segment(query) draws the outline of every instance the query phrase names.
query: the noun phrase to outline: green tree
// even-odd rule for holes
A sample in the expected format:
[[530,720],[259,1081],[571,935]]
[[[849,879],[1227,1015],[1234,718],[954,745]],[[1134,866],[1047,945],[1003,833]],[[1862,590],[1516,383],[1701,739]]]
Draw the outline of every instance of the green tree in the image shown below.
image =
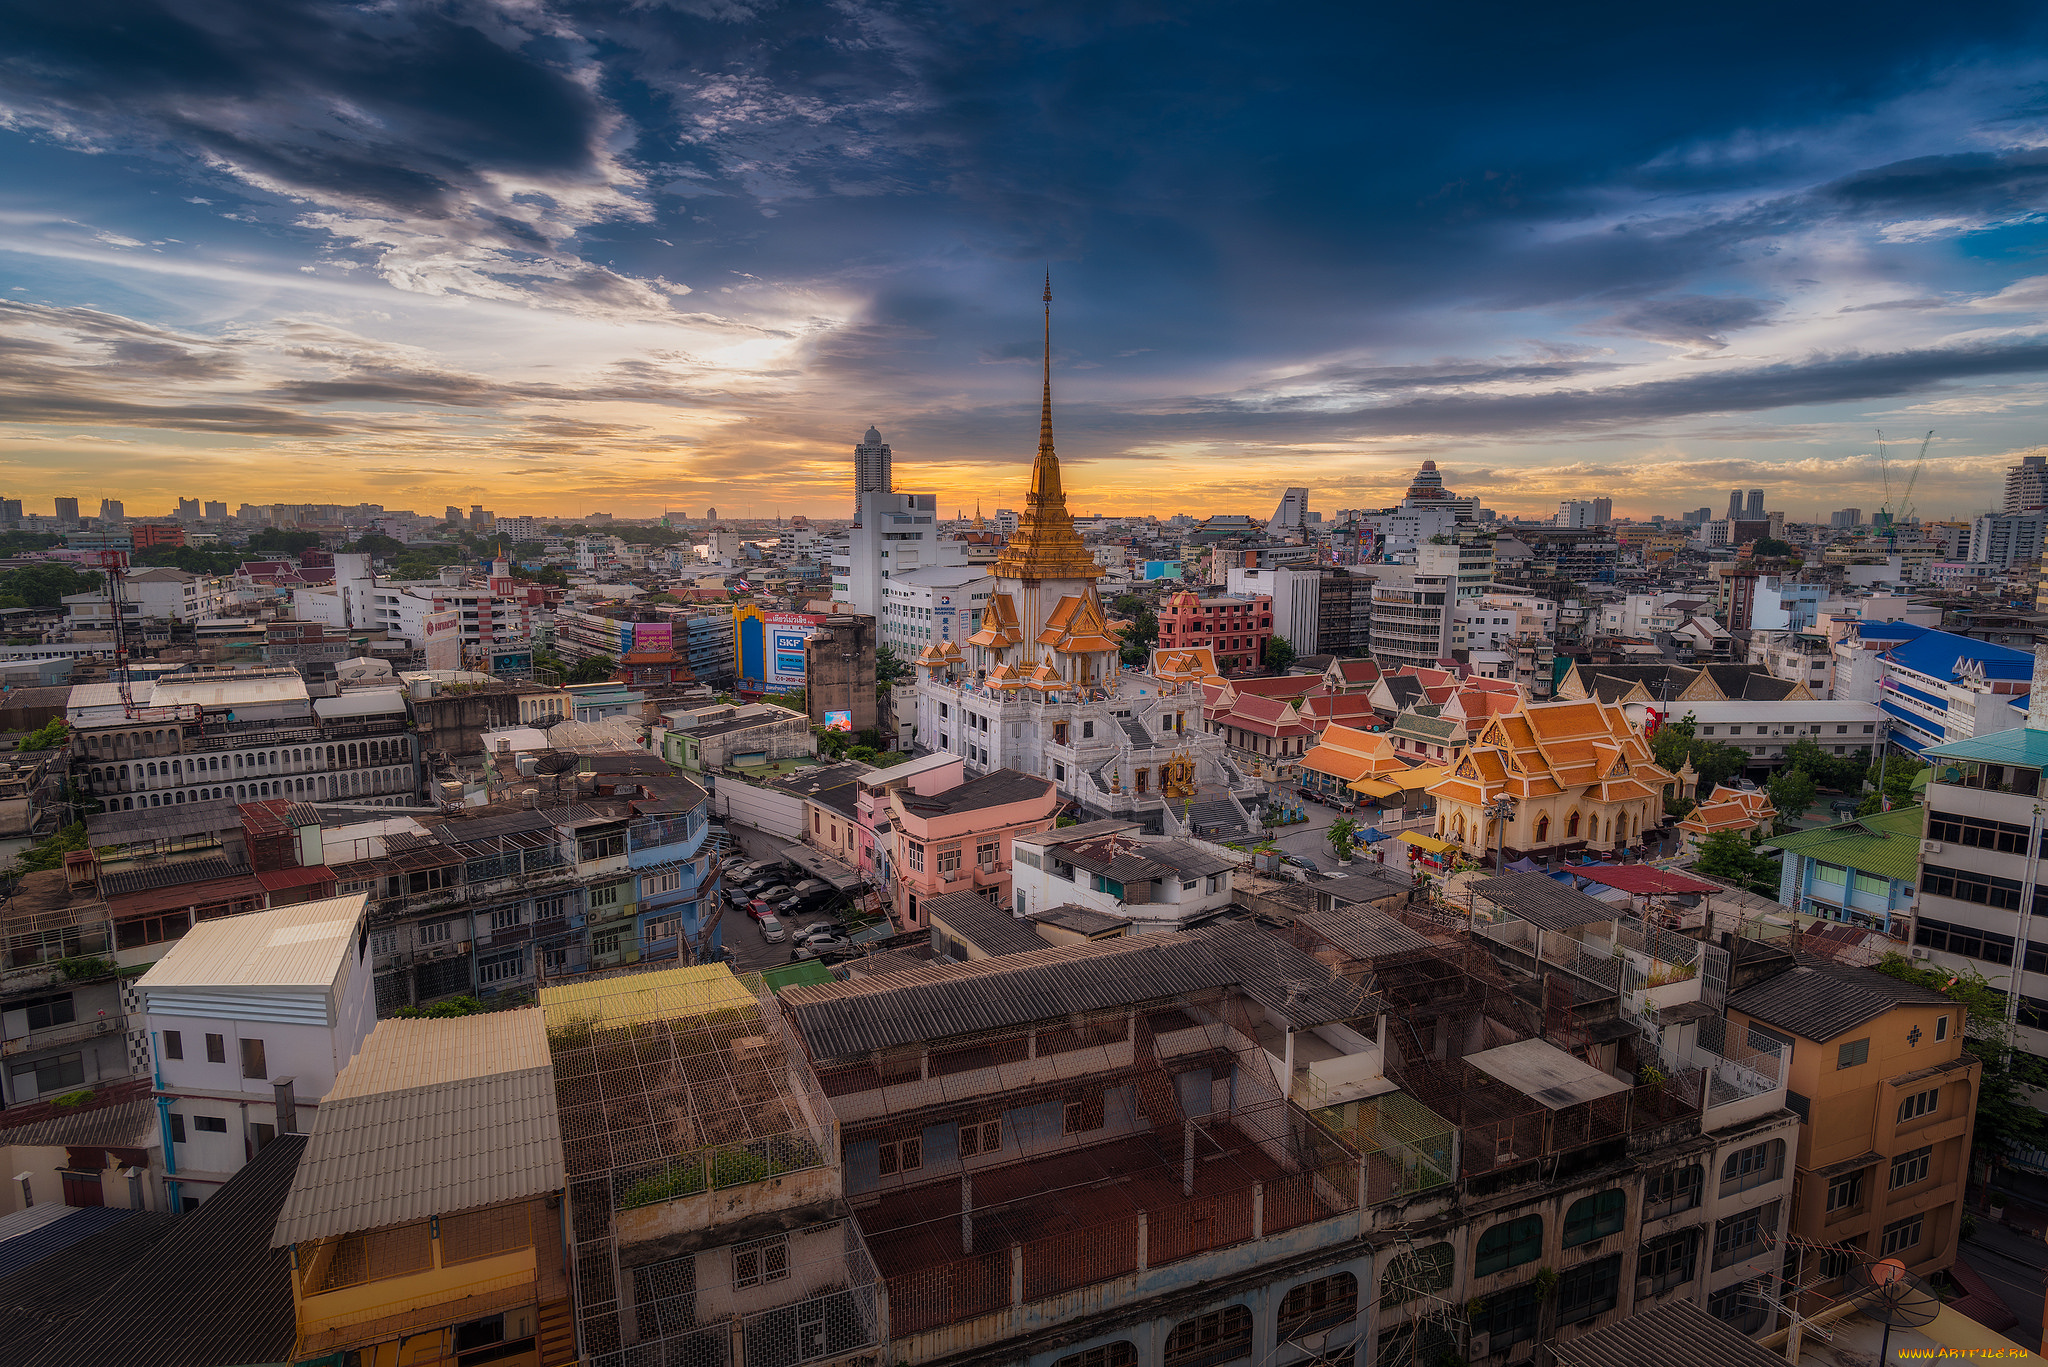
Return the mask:
[[1789,558],[1795,554],[1794,548],[1782,540],[1767,537],[1759,539],[1752,543],[1752,556],[1757,557]]
[[764,696],[760,701],[782,707],[808,716],[808,708],[806,692],[800,689],[782,693]]
[[1875,785],[1882,777],[1882,789],[1866,795],[1858,808],[1858,816],[1877,814],[1883,808],[1885,799],[1892,808],[1918,804],[1912,785],[1915,778],[1927,767],[1925,762],[1909,756],[1892,755],[1870,769],[1869,780]]
[[435,1003],[425,1007],[408,1006],[396,1008],[392,1015],[401,1018],[451,1018],[483,1013],[487,1008],[481,1000],[473,996],[464,994]]
[[343,545],[339,549],[344,552],[369,554],[380,559],[389,559],[405,552],[404,542],[383,534],[369,533],[352,542]]
[[62,868],[66,853],[89,848],[85,823],[80,821],[70,824],[19,854],[11,867],[11,875],[17,877],[24,873]]
[[1357,824],[1352,818],[1339,816],[1326,830],[1326,841],[1335,857],[1341,862],[1349,858],[1356,842]]
[[876,677],[878,685],[885,687],[906,677],[910,672],[910,667],[897,654],[893,646],[885,644],[876,649]]
[[567,589],[570,583],[568,573],[559,567],[544,566],[542,567],[522,567],[515,575],[516,579],[530,583]]
[[244,557],[234,552],[209,550],[190,546],[153,546],[134,552],[130,559],[131,565],[146,567],[172,567],[196,574],[220,576],[233,574],[239,567]]
[[1153,610],[1134,595],[1124,595],[1115,602],[1115,610],[1121,613],[1126,612],[1126,604],[1130,605],[1128,613],[1131,623],[1120,644],[1120,659],[1127,668],[1141,668],[1148,662],[1151,651],[1158,641],[1158,620]]
[[56,535],[13,530],[0,533],[0,556],[10,556],[49,549],[60,544],[63,538]]
[[101,587],[103,580],[100,574],[80,571],[67,564],[50,562],[25,566],[0,574],[0,608],[57,608],[65,596],[93,592]]
[[1747,753],[1732,746],[1697,738],[1694,714],[1687,713],[1683,718],[1663,723],[1651,740],[1652,753],[1658,765],[1675,774],[1689,759],[1699,776],[1699,791],[1711,792],[1713,786],[1736,776],[1745,768],[1749,760]]
[[1267,640],[1264,654],[1266,667],[1283,674],[1297,657],[1295,649],[1286,638],[1275,635]]
[[1695,868],[1702,874],[1765,896],[1775,897],[1777,893],[1779,866],[1775,861],[1758,853],[1741,832],[1721,831],[1710,836],[1702,844]]
[[1858,790],[1866,778],[1868,751],[1860,749],[1852,756],[1838,756],[1831,754],[1815,741],[1803,738],[1786,748],[1785,768],[1799,770],[1809,775],[1819,788],[1850,792]]
[[1795,824],[1812,805],[1817,795],[1817,786],[1813,778],[1803,770],[1788,767],[1782,770],[1770,780],[1767,786],[1769,795],[1777,814],[1776,825],[1778,835],[1796,828]]
[[1975,970],[1921,969],[1897,952],[1887,952],[1876,969],[1896,979],[1929,988],[1961,1004],[1965,1011],[1963,1049],[1983,1064],[1977,1096],[1972,1156],[1987,1169],[2005,1162],[2012,1149],[2048,1146],[2048,1118],[2028,1100],[2029,1094],[2048,1089],[2048,1062],[2016,1047],[2006,1017],[2007,996]]
[[275,528],[265,528],[251,535],[246,544],[248,549],[263,556],[296,558],[302,551],[322,545],[320,536],[313,532]]
[[511,549],[514,557],[521,560],[537,559],[546,553],[543,542],[530,540],[516,543]]
[[611,678],[618,668],[617,660],[607,655],[594,655],[579,660],[570,669],[567,682],[573,684],[586,684],[602,682]]
[[54,718],[41,728],[22,737],[17,743],[15,749],[19,752],[29,752],[60,749],[69,743],[70,728],[62,718]]

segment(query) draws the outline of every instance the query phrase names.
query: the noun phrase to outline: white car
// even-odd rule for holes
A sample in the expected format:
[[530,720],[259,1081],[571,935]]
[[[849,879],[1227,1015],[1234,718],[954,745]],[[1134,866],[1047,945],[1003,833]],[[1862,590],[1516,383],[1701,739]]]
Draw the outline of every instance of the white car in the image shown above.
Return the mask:
[[757,922],[765,942],[773,944],[783,942],[787,937],[787,931],[783,922],[772,915],[758,918]]

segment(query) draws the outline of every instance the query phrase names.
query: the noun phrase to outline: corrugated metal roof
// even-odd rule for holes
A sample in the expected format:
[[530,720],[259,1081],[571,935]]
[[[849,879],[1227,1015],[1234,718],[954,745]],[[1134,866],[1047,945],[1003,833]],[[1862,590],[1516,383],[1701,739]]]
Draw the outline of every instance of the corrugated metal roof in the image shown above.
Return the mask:
[[[133,1094],[127,1099],[75,1113],[54,1114],[9,1128],[0,1129],[0,1144],[45,1147],[74,1146],[155,1147],[160,1138],[153,1102],[150,1098],[150,1080],[144,1077],[125,1084]],[[103,1099],[111,1089],[103,1087],[94,1090]]]
[[31,1267],[137,1213],[124,1207],[99,1207],[73,1208],[58,1206],[32,1208],[27,1214],[46,1209],[54,1212],[57,1218],[46,1221],[37,1229],[5,1238],[0,1244],[0,1278]]
[[1392,916],[1365,905],[1351,905],[1327,911],[1303,912],[1296,919],[1296,924],[1310,931],[1355,959],[1372,959],[1429,950],[1435,944],[1429,938]]
[[551,1066],[542,1013],[537,1007],[451,1018],[395,1019],[380,1020],[322,1102],[427,1086]]
[[278,1217],[271,1241],[274,1248],[314,1239],[408,1223],[437,1215],[528,1199],[561,1189],[566,1182],[551,1065],[520,1070],[322,1100],[305,1157]]
[[1555,881],[1544,873],[1506,873],[1470,884],[1477,895],[1547,930],[1564,931],[1587,925],[1613,921],[1621,912],[1578,889]]
[[200,859],[159,864],[153,866],[103,874],[100,881],[102,895],[109,898],[133,892],[240,876],[251,872],[247,863],[233,863],[223,858]]
[[0,1245],[36,1232],[64,1217],[71,1207],[47,1204],[9,1213],[0,1219]]
[[0,1367],[19,1367],[46,1344],[64,1341],[64,1325],[103,1294],[109,1282],[121,1276],[184,1219],[166,1212],[124,1212],[129,1218],[103,1229],[33,1265],[0,1280]]
[[2048,733],[2023,726],[1972,738],[1950,742],[1928,748],[1925,753],[1928,758],[1965,760],[2018,765],[2034,768],[2048,768]]
[[926,899],[919,904],[925,916],[934,923],[942,923],[972,945],[990,956],[1029,952],[1046,947],[1047,941],[1037,934],[1030,921],[1017,918],[1006,909],[994,906],[978,894],[962,892]]
[[1899,1006],[1954,1005],[1951,999],[1931,989],[1896,979],[1874,969],[1816,960],[1802,960],[1798,965],[1730,996],[1726,1005],[1731,1012],[1739,1012],[1811,1041],[1826,1043]]
[[279,1363],[289,1361],[296,1342],[296,1325],[287,1252],[269,1247],[269,1236],[307,1141],[302,1135],[280,1135],[193,1213],[173,1217],[169,1231],[123,1273],[99,1278],[100,1294],[75,1309],[62,1334],[43,1336],[23,1361],[23,1367],[212,1367],[227,1363]]
[[1837,824],[1789,833],[1767,839],[1762,843],[1802,856],[1904,882],[1917,884],[1920,864],[1919,842],[1925,813],[1918,807],[1906,807]]
[[1784,1357],[1765,1348],[1691,1302],[1681,1301],[1649,1311],[1633,1314],[1608,1327],[1554,1346],[1553,1352],[1559,1367],[1642,1367],[1653,1362],[1660,1367],[1784,1367]]
[[199,923],[172,947],[136,984],[144,992],[180,988],[327,987],[334,982],[346,957],[354,953],[368,897],[361,893]]

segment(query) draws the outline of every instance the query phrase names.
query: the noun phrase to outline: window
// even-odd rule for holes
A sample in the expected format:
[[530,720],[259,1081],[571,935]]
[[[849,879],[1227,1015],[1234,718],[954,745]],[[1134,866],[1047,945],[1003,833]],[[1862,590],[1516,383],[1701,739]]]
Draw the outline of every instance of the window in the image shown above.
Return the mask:
[[1253,1317],[1243,1305],[1232,1305],[1220,1310],[1181,1322],[1167,1339],[1163,1357],[1163,1367],[1208,1367],[1249,1355],[1252,1343]]
[[1678,1212],[1697,1208],[1702,1198],[1704,1173],[1701,1165],[1692,1165],[1651,1177],[1645,1182],[1643,1220],[1649,1222]]
[[[1915,924],[1915,943],[1933,949],[2008,966],[2013,963],[2014,937],[1951,923],[1923,915],[1917,918]],[[2037,905],[2037,915],[2042,909]]]
[[448,943],[452,938],[453,920],[419,924],[418,931],[419,940],[423,944]]
[[1938,1107],[1940,1088],[1934,1088],[1910,1095],[1901,1102],[1898,1109],[1898,1122],[1902,1124],[1910,1120],[1933,1113]]
[[1482,1237],[1477,1247],[1473,1272],[1474,1276],[1485,1276],[1533,1261],[1542,1254],[1543,1223],[1541,1215],[1531,1215],[1491,1227]]
[[925,871],[925,849],[924,845],[914,841],[905,840],[908,866],[914,871],[921,872]]
[[1564,1273],[1558,1284],[1558,1324],[1563,1325],[1577,1323],[1614,1309],[1617,1304],[1622,1256],[1618,1253],[1594,1262],[1583,1264]]
[[240,1045],[242,1075],[245,1079],[268,1080],[268,1074],[264,1041],[260,1039],[242,1039]]
[[168,1116],[172,1143],[183,1143],[187,1142],[185,1123],[185,1117],[179,1114],[173,1113]]
[[10,1076],[16,1080],[17,1091],[31,1085],[38,1094],[66,1091],[80,1086],[84,1081],[83,1054],[75,1052],[32,1061],[14,1064],[10,1068]]
[[1827,1188],[1825,1207],[1827,1212],[1853,1209],[1861,1204],[1865,1173],[1860,1171],[1833,1178]]
[[522,956],[519,952],[481,961],[477,964],[477,980],[480,985],[489,985],[507,981],[519,977],[522,967]]
[[1453,1281],[1454,1249],[1448,1242],[1441,1242],[1416,1250],[1399,1254],[1389,1261],[1382,1279],[1381,1303],[1388,1306],[1397,1305],[1411,1299],[1448,1290]]
[[1693,1228],[1679,1231],[1645,1243],[1639,1252],[1637,1276],[1651,1280],[1651,1295],[1656,1295],[1690,1281],[1696,1274],[1700,1230]]
[[1105,1123],[1103,1096],[1099,1092],[1087,1097],[1066,1102],[1063,1112],[1063,1134],[1084,1133],[1102,1129]]
[[609,908],[619,906],[623,899],[623,892],[627,885],[623,880],[601,887],[592,888],[589,893],[590,905],[594,908]]
[[1542,1297],[1536,1284],[1532,1282],[1484,1296],[1481,1311],[1471,1318],[1473,1333],[1487,1333],[1490,1337],[1490,1351],[1497,1355],[1510,1345],[1535,1337]]
[[1930,1170],[1932,1146],[1922,1146],[1908,1152],[1894,1156],[1891,1167],[1888,1188],[1894,1190],[1925,1180]]
[[884,1142],[879,1147],[879,1175],[886,1176],[919,1170],[922,1165],[922,1140],[919,1136]]
[[1846,1042],[1838,1048],[1837,1070],[1861,1065],[1867,1062],[1869,1047],[1868,1038]]
[[1752,1333],[1763,1326],[1769,1308],[1763,1297],[1762,1278],[1754,1281],[1737,1283],[1711,1294],[1708,1299],[1708,1312],[1743,1333]]
[[1278,1311],[1276,1330],[1278,1339],[1285,1341],[1331,1328],[1352,1319],[1357,1314],[1358,1284],[1355,1275],[1349,1272],[1341,1272],[1293,1287],[1284,1296]]
[[2029,827],[1979,818],[1933,812],[1929,815],[1928,838],[1975,848],[2022,855],[2027,853]]
[[1945,1041],[1948,1036],[1950,1018],[1946,1014],[1937,1019],[1934,1037],[1936,1042]]
[[955,873],[960,869],[962,850],[958,844],[941,848],[937,857],[937,870],[942,876]]
[[276,1130],[274,1125],[260,1122],[252,1122],[250,1127],[253,1140],[256,1148],[259,1152],[276,1138]]
[[1785,1145],[1782,1140],[1771,1140],[1731,1153],[1725,1161],[1721,1177],[1721,1196],[1747,1190],[1782,1177]]
[[210,1033],[205,1036],[206,1048],[206,1058],[209,1063],[226,1063],[224,1035]]
[[593,935],[591,942],[591,954],[599,957],[615,955],[620,951],[621,935],[616,931]]
[[1766,1233],[1776,1233],[1779,1202],[1772,1202],[1767,1205],[1742,1212],[1719,1221],[1716,1226],[1713,1266],[1718,1269],[1752,1256],[1762,1249]]
[[650,944],[678,938],[681,918],[671,915],[649,919],[644,925],[644,940]]
[[181,1061],[184,1057],[182,1042],[182,1032],[167,1030],[162,1033],[161,1037],[166,1058]]
[[1924,1226],[1924,1215],[1915,1215],[1885,1226],[1881,1243],[1881,1256],[1890,1256],[1916,1246],[1921,1242]]
[[958,1139],[959,1156],[963,1158],[1000,1152],[1002,1148],[1002,1121],[999,1117],[992,1120],[962,1123],[959,1128]]
[[789,1258],[788,1240],[785,1234],[735,1245],[733,1249],[733,1274],[735,1285],[742,1288],[780,1280],[788,1276]]
[[1613,1189],[1579,1200],[1568,1209],[1564,1222],[1562,1240],[1564,1247],[1571,1247],[1620,1231],[1625,1224],[1626,1196],[1621,1189]]
[[194,1116],[192,1120],[193,1127],[196,1131],[227,1134],[227,1122],[224,1117],[204,1116]]
[[556,897],[537,901],[534,905],[534,916],[536,921],[545,921],[559,919],[565,915],[566,907],[566,898]]
[[993,840],[983,841],[977,843],[976,860],[977,865],[986,868],[992,868],[998,861],[999,842]]
[[1922,892],[2000,909],[2018,910],[2023,885],[2019,880],[1991,875],[1971,870],[1961,870],[1924,864],[1921,879]]
[[490,923],[493,931],[507,930],[520,926],[523,922],[523,908],[517,906],[494,909],[490,914]]
[[1136,1367],[1137,1355],[1133,1344],[1129,1341],[1118,1341],[1095,1347],[1056,1360],[1052,1367]]
[[69,993],[32,1000],[25,1004],[27,1030],[34,1031],[51,1028],[55,1026],[71,1023],[75,1020],[73,998]]
[[[397,938],[395,929],[386,929],[372,932],[370,936],[370,948],[373,956],[386,956],[395,953],[397,948]],[[354,891],[366,891],[368,887],[358,887]]]

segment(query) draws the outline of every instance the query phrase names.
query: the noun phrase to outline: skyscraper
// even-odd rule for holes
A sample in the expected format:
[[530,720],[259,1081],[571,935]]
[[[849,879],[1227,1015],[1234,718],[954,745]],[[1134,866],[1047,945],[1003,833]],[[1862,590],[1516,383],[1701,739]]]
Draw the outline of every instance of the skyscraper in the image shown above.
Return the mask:
[[60,498],[54,499],[54,511],[56,520],[62,525],[75,526],[80,522],[79,502],[77,498]]
[[99,518],[103,521],[125,521],[125,506],[123,500],[103,499],[100,508]]
[[2008,513],[2024,512],[2048,506],[2048,455],[2028,455],[2023,457],[2020,464],[2007,467],[2005,479],[2004,511]]
[[1742,518],[1742,490],[1731,490],[1728,511],[1728,517],[1732,520]]
[[892,448],[883,442],[878,429],[871,425],[855,448],[855,518],[860,517],[859,504],[861,494],[869,492],[887,493],[893,492],[892,471]]
[[1304,529],[1307,521],[1308,499],[1308,489],[1296,487],[1287,489],[1274,514],[1271,526],[1272,531]]
[[1750,489],[1748,495],[1746,518],[1752,520],[1758,520],[1767,517],[1764,505],[1764,491],[1760,489]]

